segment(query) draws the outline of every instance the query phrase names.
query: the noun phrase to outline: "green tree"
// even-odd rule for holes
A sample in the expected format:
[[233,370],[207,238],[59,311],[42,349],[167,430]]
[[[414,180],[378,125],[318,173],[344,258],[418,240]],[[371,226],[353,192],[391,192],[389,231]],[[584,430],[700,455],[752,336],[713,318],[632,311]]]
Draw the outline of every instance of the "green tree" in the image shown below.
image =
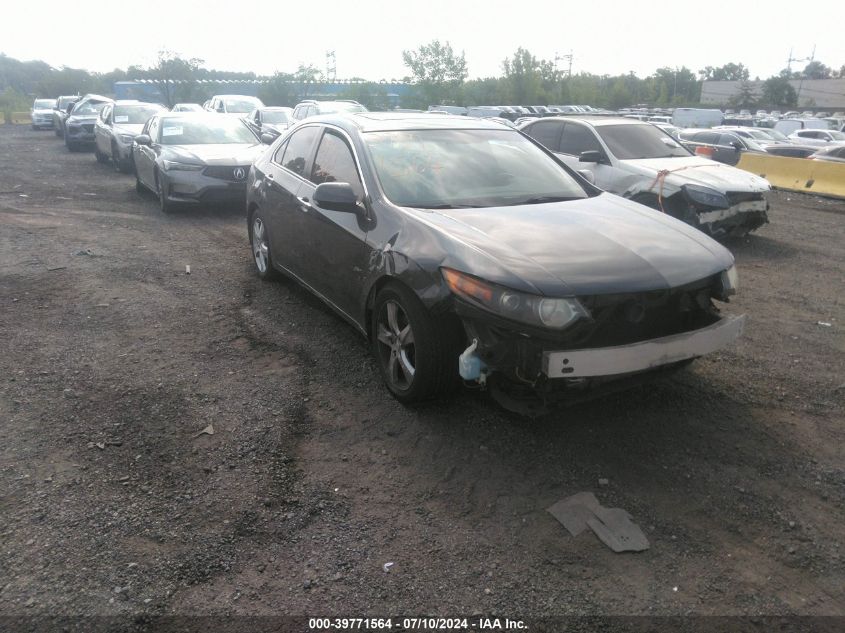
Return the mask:
[[300,63],[293,76],[294,80],[298,86],[299,101],[316,95],[320,91],[314,85],[322,79],[322,73],[318,68],[310,64],[306,65]]
[[702,80],[733,81],[741,81],[749,79],[749,70],[741,63],[737,64],[733,63],[729,63],[719,67],[708,66],[698,72]]
[[204,61],[197,58],[184,59],[173,51],[163,50],[158,52],[158,62],[148,70],[150,78],[156,80],[158,86],[166,105],[171,106],[179,101],[192,101],[198,73]]
[[428,44],[422,45],[415,51],[404,50],[402,54],[404,64],[411,72],[410,80],[416,84],[417,102],[423,107],[460,97],[460,89],[469,74],[464,53],[456,54],[448,40],[445,44],[436,39]]
[[793,108],[797,106],[797,93],[786,77],[781,75],[772,77],[763,82],[761,93],[761,102],[771,107],[778,107]]
[[506,100],[511,103],[525,104],[547,102],[540,68],[540,62],[527,50],[519,47],[512,58],[506,58],[502,64],[504,75],[505,90]]
[[808,79],[827,79],[831,77],[833,71],[828,66],[818,61],[810,61],[805,67],[803,71],[803,76]]
[[505,89],[504,82],[499,77],[487,77],[489,78],[470,80],[464,83],[462,87],[462,98],[457,99],[457,101],[466,105],[502,104],[507,100],[504,95]]
[[728,99],[728,105],[741,108],[753,108],[757,103],[757,97],[755,93],[755,89],[753,84],[746,80],[740,81],[739,92]]
[[348,85],[345,90],[338,95],[338,98],[355,100],[365,106],[369,111],[384,111],[389,109],[389,100],[387,92],[383,85],[373,82],[355,82]]
[[294,83],[294,76],[288,73],[278,72],[264,84],[260,88],[258,92],[258,96],[267,106],[282,106],[293,107],[298,102],[298,92]]

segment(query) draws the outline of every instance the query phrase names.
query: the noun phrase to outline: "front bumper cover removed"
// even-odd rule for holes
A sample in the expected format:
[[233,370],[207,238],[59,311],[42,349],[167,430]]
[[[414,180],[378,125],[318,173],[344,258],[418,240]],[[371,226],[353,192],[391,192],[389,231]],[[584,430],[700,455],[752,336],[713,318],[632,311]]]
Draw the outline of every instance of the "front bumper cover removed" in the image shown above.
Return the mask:
[[734,317],[725,317],[709,326],[693,331],[626,345],[599,348],[544,352],[542,356],[542,373],[550,378],[582,378],[621,375],[651,370],[664,366],[702,356],[726,346],[740,336],[745,326],[746,315]]

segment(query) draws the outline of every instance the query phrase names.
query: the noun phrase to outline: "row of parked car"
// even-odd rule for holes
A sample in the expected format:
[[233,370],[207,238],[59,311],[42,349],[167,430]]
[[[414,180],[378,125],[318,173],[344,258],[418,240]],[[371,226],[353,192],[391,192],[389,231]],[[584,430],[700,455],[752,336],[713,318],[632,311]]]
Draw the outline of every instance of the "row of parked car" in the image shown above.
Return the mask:
[[710,129],[692,129],[676,130],[675,135],[683,144],[694,152],[706,155],[720,162],[735,166],[744,152],[763,153],[798,158],[808,158],[814,160],[841,162],[845,156],[845,133],[833,130],[807,128],[798,130],[786,136],[774,129],[737,126],[718,126]]
[[502,405],[525,412],[540,401],[600,394],[605,386],[663,374],[730,343],[742,332],[744,317],[724,316],[719,308],[737,290],[738,280],[731,253],[713,239],[746,234],[767,221],[769,183],[749,173],[695,155],[655,125],[637,120],[583,114],[527,119],[518,130],[495,119],[420,112],[370,112],[355,102],[303,102],[288,112],[253,102],[249,112],[224,96],[199,112],[86,95],[72,107],[64,123],[66,141],[89,143],[99,161],[111,160],[118,170],[134,172],[138,192],[154,192],[163,212],[223,201],[245,208],[251,254],[259,277],[266,279],[282,274],[300,282],[368,338],[388,390],[402,402],[413,403],[448,393],[463,382],[487,386]]

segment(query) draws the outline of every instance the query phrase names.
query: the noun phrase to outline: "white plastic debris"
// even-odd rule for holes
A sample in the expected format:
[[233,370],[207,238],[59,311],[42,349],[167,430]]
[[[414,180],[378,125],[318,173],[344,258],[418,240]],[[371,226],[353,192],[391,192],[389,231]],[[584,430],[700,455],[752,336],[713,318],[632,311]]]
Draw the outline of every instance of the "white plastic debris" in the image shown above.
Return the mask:
[[395,563],[393,562],[387,562],[383,564],[383,571],[385,572],[389,572],[392,567],[393,567]]
[[818,325],[825,327],[832,327],[832,324],[828,322],[818,321],[817,324]]
[[191,274],[191,270],[190,265],[186,265],[185,268],[185,272],[188,276],[189,275]]
[[209,425],[196,434],[195,437],[199,437],[201,435],[214,435],[215,432],[212,424],[209,424]]

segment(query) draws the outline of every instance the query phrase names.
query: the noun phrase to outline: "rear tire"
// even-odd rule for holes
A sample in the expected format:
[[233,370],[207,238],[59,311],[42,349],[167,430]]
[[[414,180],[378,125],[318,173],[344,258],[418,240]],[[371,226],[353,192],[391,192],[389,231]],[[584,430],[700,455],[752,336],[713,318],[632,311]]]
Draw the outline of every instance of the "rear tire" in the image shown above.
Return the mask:
[[249,226],[250,245],[258,276],[263,280],[268,281],[278,278],[279,274],[273,264],[268,232],[266,225],[260,211],[256,211],[253,215],[250,221]]
[[371,343],[373,352],[386,385],[393,396],[404,404],[413,404],[450,394],[459,385],[458,362],[461,341],[459,326],[450,315],[435,316],[430,313],[412,290],[398,283],[391,282],[378,293],[374,307],[371,326]]

